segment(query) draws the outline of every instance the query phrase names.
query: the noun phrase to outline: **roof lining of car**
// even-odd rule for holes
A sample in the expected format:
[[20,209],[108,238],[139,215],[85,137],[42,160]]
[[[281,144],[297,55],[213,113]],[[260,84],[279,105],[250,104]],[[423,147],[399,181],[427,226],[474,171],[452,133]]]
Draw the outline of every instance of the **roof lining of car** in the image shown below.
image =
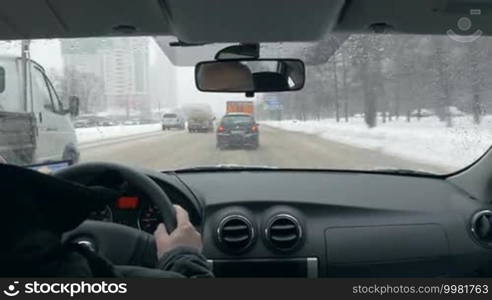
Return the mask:
[[492,21],[488,18],[492,9],[492,3],[482,0],[414,0],[410,1],[382,0],[330,0],[290,1],[278,6],[278,0],[200,0],[70,0],[1,0],[0,5],[0,40],[107,36],[139,36],[143,35],[162,36],[175,36],[182,41],[190,43],[291,41],[317,40],[330,30],[342,32],[369,32],[373,24],[389,24],[396,32],[426,34],[446,34],[447,29],[456,29],[456,24],[459,17],[470,15],[470,9],[481,9],[482,15],[472,16],[474,28],[480,28],[484,35],[492,33]]
[[19,35],[19,33],[18,29],[12,22],[8,20],[8,18],[1,14],[0,15],[0,28],[2,28],[5,33],[9,36],[14,36]]
[[63,31],[68,32],[69,30],[69,28],[66,23],[59,14],[55,8],[54,8],[49,0],[46,0],[46,4],[53,16],[56,20],[57,22],[60,26]]
[[[339,12],[343,6],[345,0],[310,0],[309,5],[302,1],[293,1],[287,5],[278,6],[278,0],[252,0],[248,1],[238,0],[205,0],[201,1],[189,0],[70,0],[41,0],[37,1],[23,0],[1,0],[0,5],[0,23],[5,23],[0,28],[0,40],[54,38],[73,38],[77,37],[141,35],[173,35],[186,42],[246,42],[288,40],[313,40],[335,25]],[[118,25],[134,29],[131,31],[118,31]],[[298,20],[310,20],[303,22]]]
[[[395,32],[414,34],[438,34],[443,35],[447,34],[448,30],[453,30],[460,34],[467,35],[479,28],[483,35],[488,35],[492,33],[492,23],[490,17],[490,13],[492,10],[492,2],[484,0],[419,0],[405,1],[383,0],[376,1],[364,0],[350,0],[346,5],[334,30],[336,31],[357,32],[368,32],[372,31],[372,25],[377,24],[385,24]],[[457,21],[462,17],[468,17],[472,22],[472,26],[469,31],[460,32],[457,27]],[[470,10],[480,10],[480,14],[472,14]]]

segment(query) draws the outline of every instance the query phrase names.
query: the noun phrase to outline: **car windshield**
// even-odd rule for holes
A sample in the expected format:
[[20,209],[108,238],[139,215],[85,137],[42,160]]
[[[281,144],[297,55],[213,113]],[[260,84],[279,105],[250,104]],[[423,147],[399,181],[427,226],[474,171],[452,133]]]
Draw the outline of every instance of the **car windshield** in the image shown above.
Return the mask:
[[[0,42],[0,156],[9,163],[27,165],[46,161],[71,160],[76,162],[109,161],[162,170],[204,166],[232,165],[311,169],[376,170],[405,170],[447,174],[469,166],[488,150],[492,143],[492,96],[492,39],[484,36],[463,40],[453,35],[353,34],[336,34],[311,42],[265,43],[260,45],[260,56],[266,58],[299,58],[306,64],[305,87],[300,91],[253,94],[200,92],[195,86],[194,65],[201,61],[212,60],[217,51],[232,44],[215,44],[185,47],[169,47],[174,37],[128,37],[60,39]],[[252,122],[252,117],[258,125],[238,130],[223,130],[220,125]],[[163,119],[179,116],[180,122],[165,123]],[[225,116],[234,113],[244,116]]]
[[253,121],[251,117],[250,116],[242,115],[228,115],[230,116],[226,116],[222,119],[222,123],[223,125],[227,125],[246,124],[250,123]]

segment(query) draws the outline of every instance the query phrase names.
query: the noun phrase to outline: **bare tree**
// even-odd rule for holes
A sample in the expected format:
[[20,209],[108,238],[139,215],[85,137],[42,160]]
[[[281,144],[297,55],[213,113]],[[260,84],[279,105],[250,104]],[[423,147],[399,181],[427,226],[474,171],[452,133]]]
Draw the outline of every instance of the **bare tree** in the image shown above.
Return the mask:
[[104,95],[104,82],[97,76],[91,73],[80,72],[74,68],[64,68],[63,73],[56,75],[56,80],[58,83],[60,95],[65,99],[71,96],[78,96],[80,100],[80,111],[83,113],[90,113],[105,109],[106,103]]
[[472,43],[467,44],[468,55],[466,56],[468,59],[468,65],[470,85],[472,94],[471,99],[471,111],[473,116],[473,120],[475,124],[480,124],[482,116],[484,112],[484,109],[482,101],[481,94],[484,89],[484,78],[485,76],[483,68],[480,63],[483,59],[484,45],[480,41],[484,39],[480,39]]
[[448,126],[453,126],[453,115],[465,112],[471,115],[475,123],[479,123],[486,110],[492,108],[492,67],[488,62],[492,59],[492,43],[485,38],[473,43],[465,44],[454,41],[448,37],[407,35],[356,35],[350,36],[340,47],[333,47],[333,41],[321,41],[303,49],[303,54],[307,57],[306,76],[306,85],[303,91],[280,96],[284,104],[284,115],[304,120],[311,119],[333,118],[337,121],[343,117],[348,123],[350,115],[362,115],[368,127],[377,126],[377,116],[381,115],[383,123],[406,114],[408,120],[414,117],[418,119],[431,115],[435,115]]
[[450,68],[446,56],[444,41],[442,37],[435,37],[433,39],[435,50],[433,56],[434,68],[436,72],[437,78],[437,84],[439,92],[437,102],[436,111],[439,118],[443,121],[445,121],[447,126],[450,127],[452,126],[452,118],[451,114],[450,107],[452,103],[451,94],[451,80],[449,70]]

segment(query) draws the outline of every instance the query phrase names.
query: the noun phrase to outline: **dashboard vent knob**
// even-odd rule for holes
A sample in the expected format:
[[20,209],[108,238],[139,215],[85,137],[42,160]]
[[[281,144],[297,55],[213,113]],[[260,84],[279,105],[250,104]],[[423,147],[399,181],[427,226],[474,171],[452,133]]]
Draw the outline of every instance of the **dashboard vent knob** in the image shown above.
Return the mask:
[[295,249],[299,245],[302,238],[302,228],[299,222],[296,218],[291,215],[287,214],[280,214],[271,218],[267,225],[265,232],[267,240],[274,249],[282,251],[290,251]]
[[477,212],[472,216],[471,223],[471,230],[472,234],[477,241],[481,244],[488,247],[492,247],[492,210],[483,210],[478,212]]
[[224,218],[219,224],[217,231],[218,240],[219,244],[223,249],[225,251],[234,253],[238,253],[242,252],[246,250],[251,246],[253,242],[255,237],[255,233],[254,228],[252,224],[249,219],[241,215],[232,215]]

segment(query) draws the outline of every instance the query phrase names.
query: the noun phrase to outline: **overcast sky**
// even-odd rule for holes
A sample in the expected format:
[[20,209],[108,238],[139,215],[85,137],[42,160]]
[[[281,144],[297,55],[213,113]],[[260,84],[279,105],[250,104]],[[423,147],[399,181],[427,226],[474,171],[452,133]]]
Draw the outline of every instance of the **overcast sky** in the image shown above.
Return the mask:
[[[58,40],[36,40],[31,43],[31,58],[37,61],[47,69],[53,68],[60,69],[62,68],[62,62],[60,48],[60,44]],[[5,55],[5,54],[21,56],[21,45],[19,41],[14,41],[12,42],[0,42],[0,55]]]

